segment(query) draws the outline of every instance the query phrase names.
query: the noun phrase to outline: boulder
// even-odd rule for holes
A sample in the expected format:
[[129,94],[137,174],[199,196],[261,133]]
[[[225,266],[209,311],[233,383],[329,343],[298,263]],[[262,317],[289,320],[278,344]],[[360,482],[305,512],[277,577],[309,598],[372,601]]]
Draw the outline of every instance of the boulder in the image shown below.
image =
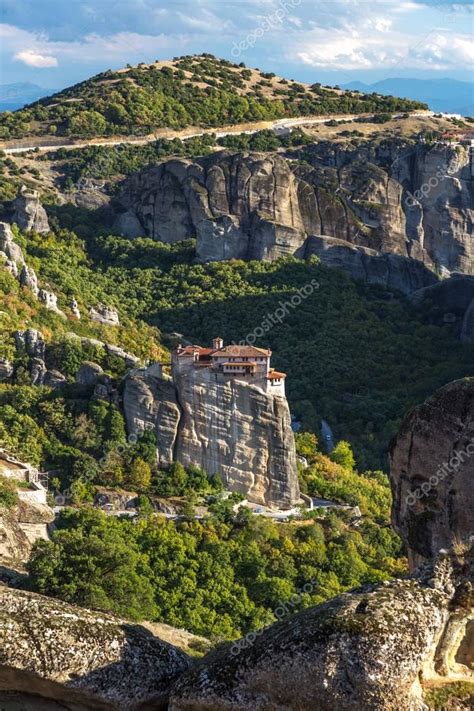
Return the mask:
[[47,309],[53,311],[59,315],[65,318],[65,315],[59,308],[57,304],[57,295],[50,291],[44,289],[40,289],[38,293],[38,297],[40,301],[45,307]]
[[21,590],[0,587],[0,689],[37,695],[46,703],[53,701],[72,709],[84,707],[90,709],[139,709],[145,704],[150,708],[166,710],[171,683],[190,666],[190,659],[184,652],[154,636],[150,631],[139,625],[128,623],[105,613],[92,611]]
[[80,312],[77,300],[74,297],[71,301],[70,306],[73,316],[79,320],[81,319],[81,312]]
[[451,383],[438,391],[424,403],[415,408],[404,420],[397,436],[391,445],[390,458],[390,478],[393,495],[392,519],[394,527],[405,541],[412,570],[423,561],[432,559],[440,549],[449,549],[456,540],[464,540],[474,533],[474,378],[469,378]]
[[31,190],[22,185],[16,198],[13,203],[13,211],[12,222],[16,223],[22,231],[29,231],[33,230],[41,234],[48,233],[50,229],[46,212],[39,200],[39,193],[35,190]]
[[7,380],[13,375],[14,371],[13,365],[6,359],[0,358],[0,382]]
[[76,375],[76,383],[83,386],[90,386],[94,385],[100,380],[105,373],[99,364],[88,361],[84,361],[81,365]]
[[47,370],[43,377],[43,385],[54,389],[63,387],[67,384],[67,380],[65,376],[58,370],[53,369],[51,370]]
[[98,304],[96,308],[92,307],[90,308],[89,313],[90,318],[94,321],[96,321],[105,325],[116,326],[120,325],[119,316],[117,310],[111,307],[102,304]]

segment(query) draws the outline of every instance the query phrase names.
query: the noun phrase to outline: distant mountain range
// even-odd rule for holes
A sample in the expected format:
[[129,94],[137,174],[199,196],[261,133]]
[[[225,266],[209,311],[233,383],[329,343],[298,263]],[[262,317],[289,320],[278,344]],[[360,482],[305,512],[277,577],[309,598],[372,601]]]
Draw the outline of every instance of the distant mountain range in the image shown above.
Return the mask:
[[13,111],[50,94],[54,93],[55,89],[47,89],[35,84],[28,82],[19,82],[21,83],[4,84],[0,84],[0,111]]
[[391,95],[413,99],[425,102],[435,111],[457,113],[467,116],[474,116],[474,84],[447,78],[430,80],[397,78],[390,78],[371,84],[355,81],[342,85],[342,88],[357,90],[368,93],[374,92],[384,95]]

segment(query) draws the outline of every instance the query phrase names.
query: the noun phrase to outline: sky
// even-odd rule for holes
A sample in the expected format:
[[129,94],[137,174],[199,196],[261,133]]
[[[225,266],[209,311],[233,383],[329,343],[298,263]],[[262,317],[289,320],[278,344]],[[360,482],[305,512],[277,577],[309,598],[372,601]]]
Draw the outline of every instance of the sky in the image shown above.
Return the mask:
[[0,0],[0,83],[32,82],[46,88],[63,88],[104,70],[187,54],[206,52],[296,80],[338,85],[357,80],[369,83],[393,77],[437,78],[446,77],[472,81],[474,68],[474,17],[472,0],[454,3],[414,0],[89,0]]

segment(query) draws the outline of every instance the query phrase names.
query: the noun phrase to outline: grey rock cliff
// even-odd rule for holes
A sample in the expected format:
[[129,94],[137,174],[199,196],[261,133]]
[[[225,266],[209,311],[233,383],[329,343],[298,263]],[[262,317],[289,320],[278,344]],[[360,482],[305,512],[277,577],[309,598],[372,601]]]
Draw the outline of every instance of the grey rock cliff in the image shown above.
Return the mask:
[[[468,148],[455,149],[393,139],[382,145],[364,144],[356,148],[321,142],[292,153],[288,157],[305,159],[306,165],[274,154],[224,152],[196,160],[174,159],[139,171],[124,182],[120,196],[116,229],[129,237],[147,235],[166,243],[197,237],[197,258],[202,261],[237,258],[271,260],[286,255],[307,256],[307,237],[336,240],[373,251],[361,253],[384,260],[387,253],[406,258],[390,264],[393,283],[401,283],[406,293],[411,280],[418,289],[434,282],[427,269],[474,273],[474,187]],[[337,265],[353,269],[353,256],[347,250],[339,252]],[[378,270],[375,260],[366,259],[369,268],[358,269],[361,278]],[[417,268],[407,276],[413,261],[422,262],[428,269]],[[385,262],[379,271],[388,269]]]
[[288,404],[285,397],[266,392],[262,388],[239,379],[217,381],[208,368],[174,376],[174,382],[153,369],[133,371],[126,381],[123,400],[128,429],[133,435],[150,427],[156,432],[158,465],[166,465],[175,460],[186,466],[197,465],[210,475],[218,474],[229,489],[246,495],[251,501],[289,508],[299,500],[295,447]]
[[177,459],[185,465],[196,464],[210,475],[218,474],[230,490],[239,492],[247,496],[249,500],[261,503],[272,503],[283,508],[289,508],[299,500],[299,493],[297,480],[295,447],[288,404],[285,397],[266,392],[259,386],[238,379],[219,382],[209,368],[192,370],[175,378],[179,402],[182,412],[176,450]]
[[391,470],[390,477],[394,500],[392,515],[394,526],[406,542],[412,569],[424,561],[431,559],[440,549],[451,547],[456,540],[463,540],[474,533],[474,378],[453,382],[438,391],[424,403],[413,410],[405,419],[396,438],[392,444],[390,456]]
[[18,225],[21,230],[29,231],[33,230],[39,233],[48,233],[50,229],[46,212],[40,202],[38,192],[34,190],[29,190],[26,186],[22,186],[13,204],[14,213],[13,211],[12,221]]

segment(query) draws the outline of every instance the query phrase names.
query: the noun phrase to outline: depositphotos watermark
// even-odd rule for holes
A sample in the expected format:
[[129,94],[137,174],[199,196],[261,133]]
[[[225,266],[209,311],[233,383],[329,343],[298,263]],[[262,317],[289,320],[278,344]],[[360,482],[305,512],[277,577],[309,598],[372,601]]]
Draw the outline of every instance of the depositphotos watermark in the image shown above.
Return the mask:
[[435,175],[431,176],[428,180],[412,193],[409,192],[405,200],[406,205],[409,207],[413,207],[424,199],[426,199],[432,190],[445,180],[453,176],[459,171],[460,165],[459,157],[458,159],[457,157],[446,166],[438,165]]
[[268,32],[276,29],[289,14],[293,10],[301,4],[301,0],[279,0],[280,7],[272,13],[263,18],[260,24],[246,36],[246,38],[238,43],[234,42],[231,52],[232,57],[237,58],[244,52],[255,46],[256,42]]
[[[313,578],[289,598],[287,602],[280,601],[273,612],[274,616],[280,621],[293,611],[296,606],[300,603],[304,594],[311,594],[314,590],[317,584],[316,580]],[[264,627],[256,631],[250,632],[241,639],[233,643],[230,650],[231,656],[237,656],[243,649],[247,649],[251,647],[259,636],[263,633],[266,628]]]
[[455,450],[450,459],[439,466],[437,472],[424,482],[418,488],[411,492],[406,497],[406,505],[412,507],[425,496],[426,496],[444,480],[448,475],[452,474],[467,460],[474,455],[474,438],[472,438],[468,444],[461,450]]
[[271,313],[266,314],[259,325],[246,335],[244,339],[239,342],[239,345],[253,345],[257,339],[262,338],[264,334],[269,332],[275,325],[280,324],[287,317],[291,310],[296,308],[307,298],[313,294],[315,290],[319,289],[319,282],[315,279],[313,279],[295,292],[298,292],[292,296],[287,300],[280,300],[277,308]]

